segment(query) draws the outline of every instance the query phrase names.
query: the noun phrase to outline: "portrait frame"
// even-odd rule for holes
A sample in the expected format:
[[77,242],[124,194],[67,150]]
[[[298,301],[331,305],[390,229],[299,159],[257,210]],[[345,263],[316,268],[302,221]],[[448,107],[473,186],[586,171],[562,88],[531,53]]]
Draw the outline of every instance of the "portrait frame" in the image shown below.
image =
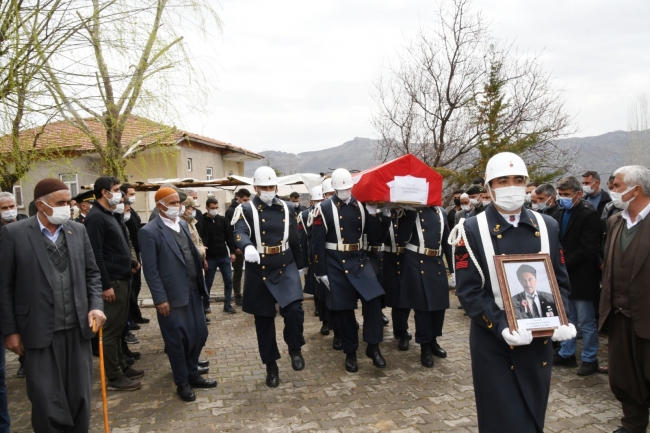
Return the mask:
[[[494,255],[496,271],[502,297],[504,310],[506,314],[510,331],[517,331],[519,327],[519,320],[534,323],[539,322],[537,326],[525,327],[531,331],[534,338],[552,336],[555,329],[561,325],[568,325],[566,313],[549,254],[538,254],[502,255]],[[539,293],[550,292],[554,306],[546,306],[548,312],[544,318],[544,310],[540,311],[541,317],[533,319],[518,319],[516,307],[512,297],[522,293],[525,289],[515,292],[516,288],[513,284],[512,269],[515,267],[520,269],[526,266],[536,269],[535,278],[536,283],[538,277],[546,278],[543,290],[534,289]],[[546,322],[556,322],[555,317],[559,320],[559,325],[550,325]],[[526,300],[520,303],[528,307]],[[543,268],[543,276],[538,274]]]

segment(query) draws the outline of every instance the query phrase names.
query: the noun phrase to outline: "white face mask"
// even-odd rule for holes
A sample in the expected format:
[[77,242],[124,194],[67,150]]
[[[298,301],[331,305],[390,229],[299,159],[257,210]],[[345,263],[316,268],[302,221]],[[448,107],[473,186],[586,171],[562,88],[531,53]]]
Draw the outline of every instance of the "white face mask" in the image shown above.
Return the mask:
[[470,198],[470,204],[473,206],[478,206],[480,202],[479,201],[478,199],[474,198]]
[[17,218],[17,213],[18,215],[17,209],[10,209],[12,210],[3,211],[1,212],[1,216],[3,220],[8,221],[12,221]]
[[[525,203],[526,203],[530,204],[532,201],[532,193],[525,193],[524,199]],[[524,190],[525,192],[525,187]]]
[[106,197],[110,206],[114,206],[120,203],[122,196],[121,190],[116,192],[112,192],[111,194],[111,198]]
[[270,205],[275,197],[276,193],[273,191],[259,191],[259,197],[261,201],[268,205]]
[[70,206],[65,206],[53,207],[43,201],[43,203],[50,208],[53,212],[52,216],[45,214],[49,222],[56,225],[60,225],[64,223],[70,219]]
[[526,194],[525,190],[526,188],[522,186],[509,186],[507,187],[491,189],[494,193],[494,200],[495,205],[507,212],[513,212],[523,207],[525,200]]
[[594,190],[592,187],[593,184],[589,184],[591,185],[583,185],[582,190],[583,188],[583,192],[586,196],[590,196],[594,191]]
[[622,193],[610,191],[610,195],[614,206],[620,209],[624,210],[628,208],[629,204],[633,201],[635,197],[634,197],[629,200],[624,202],[621,197],[634,189],[637,185],[631,187]]
[[461,205],[461,209],[466,212],[469,212],[471,209],[471,205]]
[[483,200],[482,203],[483,206],[485,207],[491,204],[491,201],[489,200]]
[[535,203],[531,205],[531,209],[535,211],[538,211],[539,209],[539,205],[536,203]]
[[300,202],[294,202],[294,207],[297,208],[300,206]]
[[218,215],[218,209],[209,209],[208,211],[209,215],[213,216],[213,217]]
[[127,222],[129,221],[131,217],[131,213],[125,213],[124,216],[124,221]]
[[337,190],[336,193],[339,199],[345,202],[346,201],[351,197],[351,189],[346,189],[348,190]]
[[168,207],[162,203],[161,203],[166,209],[164,212],[168,219],[175,221],[178,217],[184,210],[183,208],[179,207]]
[[136,196],[133,196],[128,198],[130,204],[134,204],[136,201]]
[[118,203],[115,208],[114,210],[113,208],[113,213],[122,214],[124,213],[124,203]]

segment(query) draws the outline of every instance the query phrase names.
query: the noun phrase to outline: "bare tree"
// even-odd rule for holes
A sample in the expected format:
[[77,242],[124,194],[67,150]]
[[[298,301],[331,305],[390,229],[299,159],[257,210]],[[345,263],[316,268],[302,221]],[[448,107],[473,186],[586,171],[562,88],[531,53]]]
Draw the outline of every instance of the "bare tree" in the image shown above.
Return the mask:
[[[565,109],[562,92],[552,87],[550,75],[543,70],[538,56],[529,56],[516,53],[510,44],[494,39],[480,12],[470,12],[470,0],[454,0],[448,9],[444,4],[440,7],[432,30],[421,29],[416,38],[407,44],[397,66],[391,68],[387,76],[381,78],[376,87],[377,110],[373,117],[373,123],[379,135],[378,158],[382,160],[411,153],[446,176],[448,189],[461,186],[475,173],[483,174],[488,157],[499,151],[520,149],[522,155],[539,175],[558,172],[571,165],[575,156],[554,142],[572,133],[571,118]],[[490,119],[491,102],[500,101],[497,113]],[[497,83],[497,93],[489,94],[489,88]]]
[[650,167],[650,101],[647,94],[638,94],[633,104],[629,107],[628,114],[628,147],[626,157],[628,164],[635,165],[642,165],[646,167]]

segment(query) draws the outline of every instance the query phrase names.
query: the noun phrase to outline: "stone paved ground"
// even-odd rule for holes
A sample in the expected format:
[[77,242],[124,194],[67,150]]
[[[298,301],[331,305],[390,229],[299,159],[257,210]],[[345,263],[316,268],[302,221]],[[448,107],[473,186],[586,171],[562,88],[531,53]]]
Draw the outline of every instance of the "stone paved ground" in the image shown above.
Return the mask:
[[[142,352],[142,358],[135,366],[146,371],[141,390],[131,393],[108,392],[109,414],[113,433],[180,432],[198,433],[227,431],[274,432],[477,432],[468,346],[468,318],[464,317],[452,292],[452,309],[448,310],[443,339],[438,340],[450,355],[444,360],[436,359],[434,369],[424,369],[419,362],[419,346],[413,344],[408,352],[398,352],[390,326],[385,328],[382,350],[389,366],[383,370],[374,368],[368,358],[359,353],[360,371],[354,375],[344,371],[344,355],[331,349],[332,335],[326,337],[319,335],[320,326],[310,299],[305,302],[305,370],[296,372],[291,369],[284,344],[279,344],[283,358],[279,361],[281,383],[279,388],[269,389],[264,385],[265,369],[258,357],[253,318],[239,309],[236,315],[224,315],[217,306],[211,316],[210,334],[203,358],[210,359],[210,377],[219,379],[219,386],[213,390],[197,390],[197,402],[182,403],[176,395],[167,359],[162,350],[162,341],[153,308],[144,308],[144,314],[152,320],[137,333],[141,343],[131,348]],[[547,432],[588,432],[613,431],[619,424],[621,409],[609,390],[606,375],[579,378],[573,369],[555,368],[546,423]],[[8,356],[8,389],[13,432],[30,431],[30,406],[26,397],[24,381],[15,377],[18,363],[14,354]],[[92,432],[103,431],[97,361],[92,421]],[[606,342],[602,340],[600,360],[606,360]],[[278,326],[278,342],[282,341],[281,326]]]

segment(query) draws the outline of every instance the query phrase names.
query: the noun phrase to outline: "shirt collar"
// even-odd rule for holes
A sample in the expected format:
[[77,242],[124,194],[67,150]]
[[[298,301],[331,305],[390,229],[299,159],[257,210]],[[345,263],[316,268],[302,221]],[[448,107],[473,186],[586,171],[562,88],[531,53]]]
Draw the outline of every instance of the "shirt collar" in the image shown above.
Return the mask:
[[[43,233],[44,229],[50,236],[52,235],[50,231],[44,226],[40,220],[40,219],[37,213],[36,218],[36,219],[39,225],[41,233],[42,232]],[[56,231],[55,229],[55,234],[59,232],[63,227],[63,225],[58,225]]]
[[161,213],[159,216],[165,225],[175,231],[178,232],[180,231],[180,218],[178,217],[174,220],[172,220],[168,218],[163,217]]
[[631,220],[628,209],[626,209],[622,212],[622,216],[625,220],[627,224],[627,228],[630,229],[633,227],[646,217],[650,212],[650,204],[649,204],[638,214],[636,219],[633,223]]

